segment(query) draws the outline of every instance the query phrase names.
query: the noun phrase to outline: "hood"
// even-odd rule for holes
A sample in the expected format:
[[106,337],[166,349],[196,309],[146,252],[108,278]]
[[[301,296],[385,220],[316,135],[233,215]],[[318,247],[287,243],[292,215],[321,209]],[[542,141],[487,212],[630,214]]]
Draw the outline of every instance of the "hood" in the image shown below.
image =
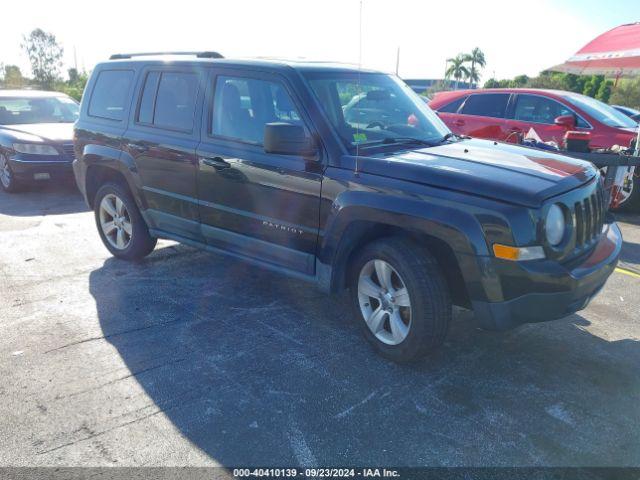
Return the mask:
[[362,157],[358,159],[360,171],[472,194],[535,208],[546,199],[576,188],[588,182],[598,174],[596,168],[590,163],[553,153],[489,141],[473,139],[434,147],[429,147],[382,157]]
[[44,123],[40,124],[25,124],[0,126],[1,129],[6,132],[15,133],[17,141],[45,141],[55,143],[71,143],[73,140],[73,123]]

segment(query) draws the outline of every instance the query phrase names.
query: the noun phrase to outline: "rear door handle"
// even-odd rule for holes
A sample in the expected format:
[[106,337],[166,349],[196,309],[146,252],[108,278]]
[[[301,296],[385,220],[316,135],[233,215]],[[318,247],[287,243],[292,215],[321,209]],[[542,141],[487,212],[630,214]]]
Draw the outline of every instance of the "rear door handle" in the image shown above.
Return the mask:
[[199,160],[201,166],[207,166],[212,167],[218,170],[228,168],[232,165],[220,157],[216,156],[217,157],[200,157]]
[[463,126],[465,125],[465,121],[460,119],[458,119],[453,122],[455,126]]

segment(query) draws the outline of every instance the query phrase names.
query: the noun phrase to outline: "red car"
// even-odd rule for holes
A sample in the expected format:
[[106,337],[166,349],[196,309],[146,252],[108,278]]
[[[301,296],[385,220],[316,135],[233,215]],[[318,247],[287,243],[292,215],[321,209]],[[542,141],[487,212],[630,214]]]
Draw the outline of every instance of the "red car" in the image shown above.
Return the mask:
[[[437,93],[429,104],[454,133],[475,137],[515,143],[518,136],[527,134],[532,127],[543,142],[554,141],[560,145],[567,130],[590,132],[590,148],[606,148],[615,145],[628,146],[637,134],[638,124],[630,118],[608,105],[590,97],[570,92],[550,90],[528,89],[480,89],[476,90],[460,90]],[[629,173],[623,192],[623,203],[626,207],[636,209],[640,204],[640,178]]]

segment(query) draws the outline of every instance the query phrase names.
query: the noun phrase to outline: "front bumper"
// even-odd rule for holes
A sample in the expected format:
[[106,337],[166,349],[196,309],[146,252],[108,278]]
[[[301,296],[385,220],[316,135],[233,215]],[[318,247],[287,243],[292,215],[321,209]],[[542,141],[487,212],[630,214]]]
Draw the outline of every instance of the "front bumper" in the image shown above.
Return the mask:
[[490,257],[482,257],[480,268],[485,293],[484,297],[498,297],[500,301],[471,300],[477,322],[484,328],[498,330],[508,329],[524,323],[539,322],[562,318],[585,308],[593,297],[600,291],[609,277],[616,267],[622,246],[622,235],[616,223],[604,224],[600,240],[584,258],[569,266],[552,261],[511,262]]
[[16,179],[26,181],[30,180],[51,179],[69,179],[73,178],[72,159],[63,157],[53,157],[17,154],[9,157],[9,165],[13,174]]

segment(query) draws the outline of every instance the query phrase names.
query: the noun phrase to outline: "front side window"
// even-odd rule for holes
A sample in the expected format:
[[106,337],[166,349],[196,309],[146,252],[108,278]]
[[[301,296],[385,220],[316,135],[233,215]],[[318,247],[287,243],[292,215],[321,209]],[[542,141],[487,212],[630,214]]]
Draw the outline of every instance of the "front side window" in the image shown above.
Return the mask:
[[88,109],[88,115],[113,120],[122,121],[124,117],[124,113],[134,75],[134,72],[130,70],[104,70],[99,73],[93,90]]
[[585,112],[596,120],[610,127],[629,128],[637,128],[637,123],[633,120],[614,108],[602,102],[587,96],[576,94],[565,94],[563,98]]
[[213,111],[210,134],[237,139],[248,143],[263,144],[264,128],[266,123],[283,122],[304,126],[300,116],[286,88],[281,83],[250,78],[223,76],[219,76],[216,81],[213,105]]
[[306,76],[326,116],[348,149],[352,150],[365,146],[400,143],[414,140],[418,142],[435,142],[441,140],[450,131],[421,98],[404,83],[392,76],[383,74],[350,72],[346,73],[332,73],[308,72]]
[[509,98],[509,94],[492,93],[490,94],[473,94],[467,99],[460,113],[468,115],[480,116],[496,118],[504,118]]
[[38,124],[43,123],[72,123],[76,121],[78,117],[79,109],[78,103],[66,96],[60,96],[58,97],[0,97],[0,125]]
[[537,95],[518,94],[514,115],[514,119],[527,122],[546,124],[554,124],[556,118],[560,116],[574,115],[574,112],[564,105],[552,99]]

